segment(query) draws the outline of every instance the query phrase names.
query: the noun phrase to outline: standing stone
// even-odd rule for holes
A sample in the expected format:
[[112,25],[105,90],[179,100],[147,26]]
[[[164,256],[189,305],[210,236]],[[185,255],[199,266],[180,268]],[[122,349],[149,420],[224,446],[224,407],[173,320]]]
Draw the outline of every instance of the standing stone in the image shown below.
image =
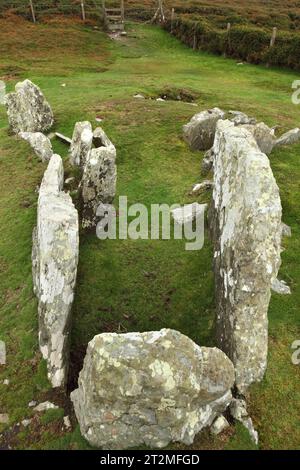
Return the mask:
[[213,145],[217,121],[225,117],[225,113],[221,109],[217,108],[213,108],[199,113],[194,116],[188,124],[183,126],[183,133],[184,139],[188,144],[192,150],[209,150]]
[[259,149],[251,133],[243,127],[235,127],[230,121],[220,121],[217,126],[214,148],[214,181],[212,217],[212,228],[214,244],[214,264],[217,305],[216,325],[217,345],[225,352],[235,365],[237,387],[242,393],[251,383],[259,381],[263,378],[267,363],[268,337],[268,310],[272,280],[276,279],[280,265],[281,239],[281,217],[282,211],[279,190],[271,170],[269,159]]
[[91,123],[87,121],[77,122],[75,125],[72,139],[70,147],[70,161],[71,165],[77,166],[84,167],[86,162],[87,156],[91,149],[93,140],[93,135]]
[[231,361],[219,349],[201,348],[190,339],[177,331],[165,329],[158,332],[118,334],[110,333],[98,335],[89,343],[83,367],[79,377],[78,388],[71,395],[81,432],[91,445],[108,449],[122,449],[144,445],[154,448],[163,448],[171,442],[182,442],[187,445],[192,444],[196,434],[205,427],[211,425],[216,416],[224,411],[231,401],[231,388],[234,382],[234,370]]
[[29,80],[17,83],[15,92],[7,94],[5,100],[10,128],[13,133],[17,134],[20,132],[43,132],[49,130],[52,126],[54,122],[53,115],[50,105],[49,105],[39,87],[34,84]]
[[40,188],[38,204],[37,226],[33,234],[33,248],[32,255],[34,291],[38,299],[39,329],[39,343],[43,358],[47,361],[48,371],[48,377],[54,387],[59,387],[65,385],[68,371],[71,310],[73,300],[77,269],[79,244],[78,229],[78,215],[70,196],[62,191],[64,178],[62,159],[59,155],[54,154],[51,158]]
[[86,163],[84,167],[82,179],[80,185],[80,189],[83,201],[83,209],[82,224],[83,228],[91,228],[96,226],[98,221],[97,210],[100,204],[111,204],[115,196],[116,190],[117,171],[116,166],[116,150],[114,146],[101,128],[97,128],[94,132],[93,139],[96,148],[92,149],[87,156]]
[[271,153],[276,143],[276,139],[274,129],[269,128],[265,123],[262,122],[255,125],[246,125],[241,127],[243,127],[252,133],[260,150],[267,155]]
[[274,147],[276,142],[276,138],[274,133],[274,129],[269,128],[265,123],[262,122],[255,125],[253,134],[258,146],[261,151],[267,155],[269,155],[272,151]]
[[42,162],[46,162],[50,160],[52,156],[53,152],[52,146],[49,138],[44,135],[43,133],[39,132],[31,133],[33,132],[20,132],[19,135],[20,137],[29,143],[38,157]]

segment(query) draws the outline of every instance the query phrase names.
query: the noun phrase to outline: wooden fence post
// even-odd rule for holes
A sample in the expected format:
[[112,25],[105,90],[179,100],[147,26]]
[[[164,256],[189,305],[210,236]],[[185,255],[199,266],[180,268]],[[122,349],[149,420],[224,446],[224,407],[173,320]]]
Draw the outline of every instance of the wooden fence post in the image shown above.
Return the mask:
[[165,18],[163,6],[163,0],[159,0],[160,11],[161,19],[162,22],[165,22]]
[[86,19],[85,9],[84,0],[81,0],[81,6],[82,20],[85,21]]
[[102,0],[102,4],[103,18],[105,28],[109,27],[108,26],[108,21],[107,17],[105,4],[105,0]]
[[193,43],[193,50],[196,50],[197,44],[197,42],[196,31],[194,32]]
[[229,21],[227,24],[227,44],[223,54],[224,57],[226,57],[227,53],[227,48],[229,47],[230,49],[230,38],[231,24]]
[[173,32],[173,27],[175,14],[175,10],[176,9],[172,8],[171,15],[171,35]]
[[32,18],[33,23],[36,23],[35,10],[34,12],[33,0],[29,0],[30,7]]
[[275,44],[277,33],[277,27],[274,27],[273,29],[271,38],[270,43],[270,47],[273,47]]
[[123,24],[125,20],[125,11],[124,0],[121,0],[121,20]]

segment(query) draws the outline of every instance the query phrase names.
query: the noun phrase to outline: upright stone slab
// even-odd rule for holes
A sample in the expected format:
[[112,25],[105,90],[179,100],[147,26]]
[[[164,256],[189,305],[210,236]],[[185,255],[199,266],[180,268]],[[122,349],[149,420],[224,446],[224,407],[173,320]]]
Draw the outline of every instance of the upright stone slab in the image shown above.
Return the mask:
[[203,111],[195,115],[188,124],[183,126],[183,133],[184,139],[188,144],[192,150],[209,150],[213,145],[217,121],[225,118],[225,113],[221,109],[217,108],[207,110]]
[[70,161],[71,165],[76,166],[84,167],[86,162],[87,156],[90,151],[92,147],[93,139],[93,134],[92,127],[91,123],[87,121],[77,122],[75,125],[71,143],[70,148]]
[[51,142],[49,138],[40,132],[20,132],[18,136],[28,142],[36,154],[39,160],[46,162],[50,160],[53,154]]
[[235,127],[230,121],[220,121],[217,126],[214,148],[214,188],[213,193],[212,228],[214,244],[214,264],[217,302],[216,328],[217,336],[217,345],[225,352],[235,365],[237,386],[242,393],[251,383],[259,381],[263,378],[267,363],[268,337],[268,310],[272,280],[276,279],[280,265],[281,237],[281,217],[282,211],[279,191],[271,169],[269,159],[259,149],[252,134],[244,127]]
[[257,144],[260,150],[267,155],[270,155],[276,143],[276,139],[274,129],[269,128],[265,123],[261,122],[255,125],[246,125],[245,128],[251,132],[254,137]]
[[12,132],[17,134],[20,132],[43,132],[48,130],[52,127],[54,120],[52,111],[50,106],[39,87],[34,84],[29,80],[17,83],[15,88],[15,92],[7,94],[5,100],[10,128]]
[[37,226],[33,234],[33,248],[32,255],[34,291],[38,299],[39,331],[39,343],[43,358],[47,361],[48,375],[53,387],[65,386],[68,371],[71,310],[73,300],[77,269],[79,245],[78,226],[78,215],[70,196],[62,191],[64,178],[62,159],[59,155],[54,154],[51,158],[40,188],[38,204]]
[[182,442],[188,445],[192,443],[196,434],[205,427],[211,425],[217,415],[226,409],[232,398],[231,391],[234,381],[234,369],[231,362],[222,351],[215,348],[201,348],[189,338],[174,330],[165,329],[157,332],[119,334],[109,333],[98,335],[89,343],[83,367],[79,377],[78,388],[71,395],[81,432],[91,445],[108,449],[122,449],[144,445],[154,448],[163,448],[171,442]]
[[117,171],[116,164],[116,150],[114,146],[100,127],[94,131],[93,140],[95,147],[89,153],[84,167],[82,179],[80,184],[80,188],[83,202],[83,207],[82,226],[85,228],[91,228],[96,226],[98,221],[97,214],[97,210],[100,204],[108,204],[112,203],[115,196],[116,190]]

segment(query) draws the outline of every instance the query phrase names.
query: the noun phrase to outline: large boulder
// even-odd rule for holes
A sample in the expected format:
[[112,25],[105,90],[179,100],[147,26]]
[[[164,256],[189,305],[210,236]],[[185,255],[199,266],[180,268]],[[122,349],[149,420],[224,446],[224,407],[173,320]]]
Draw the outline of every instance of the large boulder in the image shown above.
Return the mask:
[[189,338],[174,330],[165,329],[157,332],[119,334],[109,333],[98,335],[89,343],[83,367],[79,377],[78,388],[71,395],[81,432],[91,445],[108,449],[123,449],[143,445],[153,448],[163,448],[171,442],[192,443],[196,434],[205,427],[211,425],[217,415],[226,409],[231,400],[231,388],[234,382],[234,370],[231,362],[224,353],[217,349],[199,347]]
[[39,331],[39,343],[43,358],[47,361],[48,377],[54,387],[64,386],[66,382],[68,369],[71,310],[74,294],[78,261],[79,239],[78,215],[70,196],[62,191],[64,178],[62,159],[59,155],[54,154],[51,158],[40,188],[38,203],[37,226],[33,233],[33,249],[32,254],[34,291],[38,299]]
[[70,161],[71,165],[76,166],[84,167],[86,162],[87,156],[90,151],[92,147],[93,139],[93,133],[91,123],[87,121],[77,122],[74,128],[72,139],[70,147]]
[[50,139],[40,132],[20,132],[18,136],[28,142],[36,154],[39,160],[46,162],[50,160],[53,154],[52,146]]
[[212,218],[211,222],[214,244],[214,264],[217,305],[216,323],[217,345],[225,352],[235,365],[237,387],[243,393],[252,382],[259,381],[263,378],[267,363],[268,337],[268,309],[272,282],[276,278],[280,266],[281,238],[281,219],[282,211],[279,190],[271,169],[269,159],[260,151],[252,134],[242,126],[235,127],[230,121],[220,121],[217,126],[214,148],[214,181]]
[[93,134],[93,141],[96,147],[91,150],[88,154],[84,168],[80,188],[83,204],[82,226],[85,228],[92,228],[96,226],[98,221],[97,210],[100,204],[111,204],[115,196],[116,190],[117,171],[116,164],[116,150],[114,146],[101,128],[97,128]]
[[209,150],[213,145],[217,121],[225,118],[225,113],[221,109],[217,108],[207,110],[203,111],[195,115],[188,124],[183,126],[183,133],[184,139],[188,144],[192,150]]
[[20,132],[43,132],[49,130],[52,126],[54,121],[52,111],[50,105],[49,105],[39,87],[34,84],[29,80],[25,80],[25,81],[17,83],[15,87],[15,92],[7,94],[5,98],[5,102],[11,131],[16,134]]

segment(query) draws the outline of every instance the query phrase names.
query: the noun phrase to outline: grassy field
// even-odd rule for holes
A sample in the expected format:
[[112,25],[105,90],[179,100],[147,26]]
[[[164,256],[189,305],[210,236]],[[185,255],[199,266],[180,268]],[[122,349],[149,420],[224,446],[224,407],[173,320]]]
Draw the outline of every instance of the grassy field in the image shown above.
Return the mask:
[[[53,107],[56,120],[54,130],[71,135],[75,121],[90,120],[96,126],[96,116],[104,118],[103,127],[117,147],[118,195],[127,195],[130,203],[184,203],[193,201],[189,193],[193,183],[199,182],[202,153],[190,151],[182,139],[181,127],[199,110],[214,106],[242,110],[271,125],[280,124],[282,132],[299,124],[300,108],[291,104],[291,83],[298,78],[295,73],[249,65],[237,66],[235,61],[191,51],[158,27],[130,24],[128,37],[114,42],[101,32],[67,19],[54,19],[46,24],[33,25],[21,19],[0,20],[0,79],[6,79],[9,91],[19,79],[29,78],[40,86]],[[86,449],[88,445],[81,437],[66,394],[51,390],[37,345],[37,303],[32,291],[31,264],[31,235],[36,219],[37,192],[45,167],[38,162],[27,144],[8,134],[5,108],[0,106],[0,339],[7,343],[7,366],[0,366],[0,413],[9,413],[10,425],[1,427],[0,448],[34,448]],[[214,345],[212,332],[214,305],[211,244],[208,239],[200,252],[185,252],[183,241],[115,241],[101,242],[93,235],[81,234],[79,270],[75,304],[71,353],[72,364],[69,391],[74,387],[87,343],[97,332],[149,330],[172,327],[188,335],[201,345]],[[265,380],[251,389],[250,410],[260,435],[260,448],[265,449],[300,448],[300,367],[291,364],[291,343],[300,337],[300,269],[299,264],[300,242],[300,168],[299,161],[300,145],[276,150],[269,158],[280,188],[285,222],[292,226],[293,237],[286,240],[280,277],[290,283],[293,294],[289,297],[272,296],[270,308],[270,344],[269,365]],[[245,431],[238,426],[216,439],[205,432],[196,438],[193,449],[244,449],[253,447]],[[165,88],[188,90],[197,96],[197,108],[183,102],[133,99],[136,92],[157,98]],[[43,401],[48,398],[61,407],[34,418],[29,427],[17,426],[22,419],[34,416],[27,403],[32,400]],[[67,147],[54,140],[54,149],[64,157],[66,177],[73,175],[67,159]],[[71,415],[72,431],[64,431],[62,417],[67,414]],[[210,201],[208,194],[198,201]],[[9,385],[2,384],[3,379],[9,379]]]

